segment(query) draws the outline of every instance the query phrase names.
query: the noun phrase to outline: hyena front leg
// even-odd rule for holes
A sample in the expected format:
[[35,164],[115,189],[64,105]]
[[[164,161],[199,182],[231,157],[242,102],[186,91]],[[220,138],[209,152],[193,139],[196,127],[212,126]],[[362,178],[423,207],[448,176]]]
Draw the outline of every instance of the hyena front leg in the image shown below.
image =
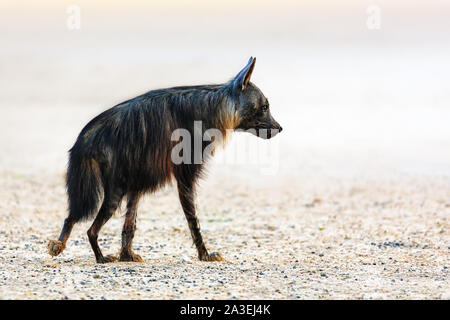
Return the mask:
[[132,247],[132,241],[134,237],[136,226],[137,206],[139,199],[139,195],[134,193],[128,195],[127,211],[123,228],[122,235],[122,246],[119,260],[124,261],[143,262],[143,259],[138,255],[133,252]]
[[194,195],[193,183],[183,183],[178,180],[178,191],[181,204],[187,220],[193,241],[196,247],[198,252],[198,256],[201,261],[222,261],[224,260],[219,253],[214,252],[209,254],[204,243],[201,235],[199,222],[195,212]]

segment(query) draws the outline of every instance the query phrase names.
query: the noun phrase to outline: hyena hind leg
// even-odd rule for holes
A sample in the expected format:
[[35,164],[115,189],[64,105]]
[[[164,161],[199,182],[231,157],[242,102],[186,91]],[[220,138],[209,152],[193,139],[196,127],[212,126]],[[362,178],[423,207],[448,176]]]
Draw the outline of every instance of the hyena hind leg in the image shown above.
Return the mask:
[[87,233],[92,249],[94,252],[97,263],[105,263],[117,261],[118,259],[117,257],[112,255],[104,256],[103,255],[97,241],[99,233],[102,227],[112,216],[118,207],[120,202],[123,196],[117,190],[111,197],[109,194],[105,194],[104,200],[99,212],[96,217],[92,225],[89,229]]
[[139,195],[134,193],[128,195],[127,212],[126,214],[122,232],[122,246],[119,261],[128,262],[143,262],[144,260],[139,255],[134,253],[132,249],[132,241],[134,237],[136,227],[137,207],[139,199]]

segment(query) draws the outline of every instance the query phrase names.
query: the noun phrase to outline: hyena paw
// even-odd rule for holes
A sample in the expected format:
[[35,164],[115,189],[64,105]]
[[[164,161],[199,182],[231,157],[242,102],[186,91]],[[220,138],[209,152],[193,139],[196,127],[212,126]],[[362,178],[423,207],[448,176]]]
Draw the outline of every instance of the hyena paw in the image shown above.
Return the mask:
[[97,259],[97,263],[109,263],[117,261],[119,259],[116,256],[112,255],[106,255],[108,256],[103,256]]
[[121,253],[120,256],[119,261],[124,262],[144,262],[144,261],[140,255],[136,254],[133,252],[129,252],[125,253]]
[[217,252],[213,252],[208,254],[202,255],[198,258],[202,261],[206,261],[210,262],[215,261],[225,261],[225,259]]
[[61,241],[55,240],[49,240],[47,247],[48,249],[48,253],[52,256],[57,256],[63,251],[65,247],[63,243]]

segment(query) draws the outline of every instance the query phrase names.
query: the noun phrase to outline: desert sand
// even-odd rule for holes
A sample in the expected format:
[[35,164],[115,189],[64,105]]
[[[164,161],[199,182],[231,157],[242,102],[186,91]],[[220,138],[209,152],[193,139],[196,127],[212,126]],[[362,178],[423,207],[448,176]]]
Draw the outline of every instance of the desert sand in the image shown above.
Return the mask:
[[[263,186],[249,186],[245,183],[232,183],[227,179],[215,179],[199,191],[198,210],[204,237],[208,248],[221,253],[227,261],[209,263],[199,262],[174,189],[169,188],[145,199],[140,208],[134,249],[145,259],[145,263],[126,263],[96,264],[86,236],[87,223],[77,224],[65,251],[59,257],[51,258],[46,251],[47,240],[58,234],[65,215],[66,201],[62,175],[28,176],[11,174],[1,175],[1,218],[0,297],[4,299],[244,299],[436,299],[449,299],[449,223],[448,180],[413,177],[340,181],[335,179],[301,183],[280,181],[278,188],[269,190]],[[121,212],[104,227],[100,237],[100,244],[105,253],[117,253],[120,247]]]

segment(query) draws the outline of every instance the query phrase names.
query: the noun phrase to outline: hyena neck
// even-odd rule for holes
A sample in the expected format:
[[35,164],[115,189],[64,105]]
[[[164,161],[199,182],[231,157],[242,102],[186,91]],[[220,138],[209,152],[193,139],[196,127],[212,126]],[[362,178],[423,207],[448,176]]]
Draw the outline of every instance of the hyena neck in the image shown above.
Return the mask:
[[220,131],[225,141],[228,135],[235,130],[239,123],[239,117],[237,111],[235,100],[231,93],[231,89],[228,84],[224,84],[216,89],[218,90],[206,92],[204,99],[209,102],[202,115],[202,119],[205,129],[216,129]]
[[223,96],[221,101],[217,107],[217,116],[215,122],[216,128],[220,130],[222,133],[231,132],[235,130],[239,123],[239,116],[237,111],[236,104],[234,100],[230,95],[227,94]]

